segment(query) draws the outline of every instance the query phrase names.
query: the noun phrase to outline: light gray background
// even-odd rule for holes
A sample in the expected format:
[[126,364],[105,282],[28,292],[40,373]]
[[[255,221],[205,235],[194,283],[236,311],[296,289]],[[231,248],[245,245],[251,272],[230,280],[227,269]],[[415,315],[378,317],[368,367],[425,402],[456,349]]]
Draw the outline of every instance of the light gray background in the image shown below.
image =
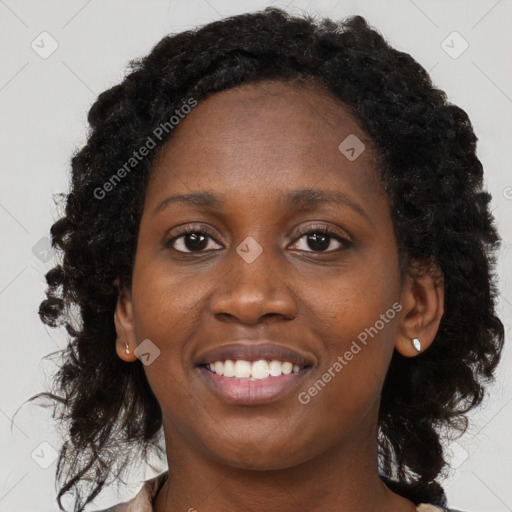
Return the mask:
[[[499,261],[500,291],[499,311],[510,334],[512,306],[511,268],[512,264],[512,200],[511,143],[512,83],[510,53],[512,46],[512,2],[504,0],[458,1],[409,0],[379,1],[280,1],[176,0],[172,1],[80,0],[0,0],[0,114],[2,134],[0,141],[1,172],[0,207],[2,250],[0,273],[1,385],[0,408],[0,512],[56,511],[54,475],[56,463],[52,449],[59,450],[59,437],[48,411],[29,405],[22,407],[12,423],[12,416],[25,399],[43,389],[56,368],[41,358],[65,345],[64,334],[44,328],[36,313],[45,288],[43,275],[55,263],[54,257],[44,262],[49,226],[59,215],[52,201],[52,194],[66,191],[70,156],[85,140],[87,112],[98,93],[121,80],[128,60],[146,54],[162,36],[230,15],[277,5],[297,14],[303,11],[339,18],[360,12],[396,47],[413,55],[430,72],[435,83],[447,92],[450,99],[468,112],[479,138],[478,153],[486,171],[487,186],[493,197],[493,208],[504,242]],[[471,417],[473,423],[468,433],[451,446],[454,469],[443,483],[452,507],[471,512],[512,512],[511,444],[510,425],[512,421],[511,350],[508,346],[488,403]],[[110,489],[96,499],[93,508],[100,508],[131,497],[138,491],[141,481],[156,474],[142,467],[135,468],[129,486],[118,496]],[[31,47],[32,41],[40,53],[51,49],[51,38],[39,35],[46,30],[59,46],[53,54],[44,59]],[[455,59],[465,41],[470,47]]]

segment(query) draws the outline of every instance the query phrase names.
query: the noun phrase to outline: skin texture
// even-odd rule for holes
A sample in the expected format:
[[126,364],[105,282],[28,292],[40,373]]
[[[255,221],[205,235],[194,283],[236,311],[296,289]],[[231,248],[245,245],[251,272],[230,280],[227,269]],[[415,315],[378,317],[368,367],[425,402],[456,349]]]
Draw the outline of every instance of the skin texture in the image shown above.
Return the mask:
[[[161,406],[170,476],[156,499],[155,512],[179,510],[265,510],[269,511],[324,510],[412,512],[415,504],[391,492],[378,478],[376,434],[380,392],[394,349],[408,357],[417,355],[410,338],[419,337],[425,351],[435,337],[443,311],[443,286],[431,273],[400,277],[397,249],[387,198],[377,179],[377,156],[369,139],[343,105],[319,88],[264,82],[217,93],[198,105],[178,126],[157,160],[148,186],[138,241],[132,288],[120,295],[115,315],[118,357],[135,362],[134,349],[147,338],[161,350],[160,356],[143,369]],[[193,362],[197,355],[221,344],[246,339],[270,339],[309,355],[315,363],[298,388],[274,402],[252,406],[229,405],[208,389]],[[299,403],[298,394],[310,388],[349,347],[361,332],[374,324],[396,302],[403,308],[307,405]],[[355,205],[322,203],[302,209],[290,209],[283,199],[286,193],[300,189],[340,191]],[[155,214],[155,209],[168,195],[207,191],[224,196],[224,205],[206,208],[174,201]],[[165,242],[178,234],[187,223],[212,233],[201,255],[176,252],[186,249],[184,236],[166,248]],[[333,238],[324,253],[296,230],[299,226],[305,233],[321,225],[350,242],[342,245]],[[337,147],[349,134],[355,134],[367,147],[355,161],[349,161]],[[248,235],[254,238],[264,251],[254,262],[248,264],[235,250]],[[129,342],[130,354],[125,353],[125,342]]]

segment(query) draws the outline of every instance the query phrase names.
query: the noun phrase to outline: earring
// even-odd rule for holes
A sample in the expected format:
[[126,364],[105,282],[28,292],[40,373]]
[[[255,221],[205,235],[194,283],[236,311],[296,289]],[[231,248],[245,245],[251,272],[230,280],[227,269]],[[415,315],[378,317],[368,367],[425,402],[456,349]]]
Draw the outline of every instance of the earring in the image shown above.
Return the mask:
[[130,354],[129,344],[127,341],[125,344],[125,354],[128,355]]
[[421,350],[421,343],[419,339],[417,338],[413,338],[412,341],[414,347],[419,353]]

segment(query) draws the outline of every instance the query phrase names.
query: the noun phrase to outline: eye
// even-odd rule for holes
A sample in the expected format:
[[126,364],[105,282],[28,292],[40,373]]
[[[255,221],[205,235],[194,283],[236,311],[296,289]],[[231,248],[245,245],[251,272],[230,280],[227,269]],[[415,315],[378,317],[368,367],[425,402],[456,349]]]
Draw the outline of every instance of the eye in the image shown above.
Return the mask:
[[[222,247],[217,243],[209,232],[203,228],[199,229],[195,228],[187,227],[180,233],[169,239],[165,244],[165,248],[171,248],[177,252],[186,253],[195,253],[215,250]],[[214,247],[216,243],[218,247]]]
[[[291,247],[300,250],[307,252],[333,252],[337,250],[352,248],[353,244],[350,240],[338,234],[324,226],[319,226],[321,227],[312,228],[307,231],[301,232],[299,236]],[[293,245],[297,246],[299,247],[293,247]]]

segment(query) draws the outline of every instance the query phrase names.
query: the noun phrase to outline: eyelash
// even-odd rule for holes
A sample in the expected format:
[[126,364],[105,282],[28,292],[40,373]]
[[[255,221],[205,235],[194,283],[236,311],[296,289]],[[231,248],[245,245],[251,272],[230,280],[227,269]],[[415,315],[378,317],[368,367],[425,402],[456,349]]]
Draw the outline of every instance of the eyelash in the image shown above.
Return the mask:
[[303,251],[306,252],[310,252],[319,254],[330,253],[336,252],[344,249],[348,249],[353,247],[353,242],[346,237],[344,237],[338,233],[331,229],[326,226],[318,225],[320,226],[310,226],[305,229],[299,228],[294,234],[294,243],[298,240],[307,235],[312,234],[318,234],[330,237],[330,238],[335,240],[342,246],[337,249],[325,251]]
[[[293,244],[303,237],[310,234],[318,234],[330,237],[330,238],[335,240],[342,246],[337,249],[322,251],[301,251],[310,253],[319,254],[331,253],[346,249],[353,247],[353,242],[347,238],[342,236],[325,226],[311,226],[306,229],[299,228],[294,234]],[[186,226],[183,230],[166,241],[164,243],[164,248],[171,249],[180,254],[201,254],[212,251],[211,250],[207,251],[203,250],[199,251],[179,251],[172,248],[173,243],[177,240],[189,234],[196,234],[205,235],[212,240],[218,243],[214,234],[204,227]]]
[[[172,245],[176,240],[190,234],[200,234],[208,236],[210,239],[214,240],[218,243],[215,239],[214,235],[207,229],[203,227],[199,228],[191,226],[186,226],[183,230],[176,235],[172,237],[168,240],[164,242],[164,247],[168,249],[172,249]],[[206,252],[208,251],[192,251],[188,252],[182,251],[175,251],[181,254],[190,254]]]

